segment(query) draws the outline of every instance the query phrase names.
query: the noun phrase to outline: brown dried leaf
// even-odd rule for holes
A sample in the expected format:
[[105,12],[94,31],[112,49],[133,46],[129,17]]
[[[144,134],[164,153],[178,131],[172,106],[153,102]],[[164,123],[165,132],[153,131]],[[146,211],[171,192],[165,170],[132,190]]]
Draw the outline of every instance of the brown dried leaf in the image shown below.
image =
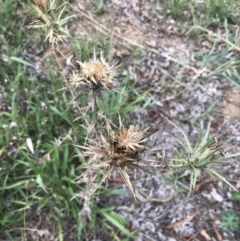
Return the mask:
[[189,222],[193,219],[196,214],[195,212],[195,214],[188,216],[184,219],[169,225],[165,228],[170,229],[171,229],[179,226],[185,223]]
[[201,181],[201,182],[196,185],[195,190],[196,191],[197,191],[203,186],[209,183],[214,181],[213,178],[205,178],[205,179]]
[[173,26],[168,26],[166,30],[167,32],[167,33],[176,35],[180,35],[180,34],[177,28]]
[[155,48],[157,45],[156,41],[153,39],[152,40],[146,41],[146,44],[151,47]]
[[126,49],[121,49],[116,51],[116,56],[120,58],[125,57],[123,56],[127,56],[131,53]]
[[223,240],[221,235],[216,226],[214,222],[211,224],[213,225],[213,229],[215,233],[218,240],[218,241],[222,241]]
[[200,232],[200,233],[207,241],[211,241],[211,239],[209,235],[207,233],[205,229],[202,229]]

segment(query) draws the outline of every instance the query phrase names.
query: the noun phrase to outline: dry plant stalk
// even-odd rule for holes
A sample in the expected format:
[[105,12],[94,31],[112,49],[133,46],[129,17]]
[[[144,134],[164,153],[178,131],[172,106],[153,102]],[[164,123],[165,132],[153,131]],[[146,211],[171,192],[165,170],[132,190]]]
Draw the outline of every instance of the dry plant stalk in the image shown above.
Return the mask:
[[88,169],[75,179],[77,180],[76,181],[79,185],[84,186],[82,191],[74,195],[73,199],[77,197],[81,200],[83,201],[81,212],[80,211],[82,217],[87,217],[90,221],[91,217],[91,208],[92,196],[96,188],[96,184],[94,182],[96,177],[92,171],[91,169]]

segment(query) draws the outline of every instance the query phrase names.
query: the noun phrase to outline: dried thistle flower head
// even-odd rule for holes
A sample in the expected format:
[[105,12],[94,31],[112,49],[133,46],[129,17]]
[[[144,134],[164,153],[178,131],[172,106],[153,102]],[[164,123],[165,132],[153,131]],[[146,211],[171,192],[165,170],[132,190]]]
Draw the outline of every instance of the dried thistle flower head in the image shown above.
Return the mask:
[[[67,89],[71,92],[73,99],[70,104],[72,103],[76,103],[75,100],[83,93],[92,95],[84,111],[85,114],[88,110],[90,108],[97,113],[100,110],[107,114],[107,108],[104,101],[103,95],[103,91],[108,89],[114,90],[113,77],[114,77],[115,67],[111,66],[106,62],[101,53],[100,59],[97,59],[95,53],[93,59],[87,62],[76,61],[74,68],[73,74],[68,78],[67,82]],[[97,100],[98,98],[102,104],[103,108],[102,109]],[[84,116],[83,112],[81,112],[81,115]]]
[[114,76],[114,68],[107,63],[101,53],[101,57],[100,59],[96,59],[96,57],[94,53],[94,58],[91,60],[87,62],[82,62],[78,61],[77,63],[81,66],[80,72],[83,82],[87,83],[90,89],[95,89],[102,88],[109,89],[112,85],[113,81],[112,80]]
[[114,145],[117,151],[117,152],[136,153],[143,151],[143,150],[147,148],[141,143],[143,143],[148,139],[144,139],[144,135],[147,129],[145,129],[141,127],[138,125],[130,125],[130,126],[127,130],[122,124],[119,131],[114,137]]

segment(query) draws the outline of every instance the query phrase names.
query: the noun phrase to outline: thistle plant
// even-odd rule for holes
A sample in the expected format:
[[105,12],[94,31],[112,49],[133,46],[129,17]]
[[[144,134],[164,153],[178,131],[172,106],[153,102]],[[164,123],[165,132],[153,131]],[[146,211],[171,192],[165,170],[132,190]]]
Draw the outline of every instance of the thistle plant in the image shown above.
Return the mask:
[[214,134],[211,138],[210,131],[210,123],[209,123],[206,130],[205,134],[203,136],[203,126],[200,127],[199,130],[197,142],[193,146],[189,141],[185,133],[180,129],[185,143],[180,139],[172,137],[178,142],[185,152],[181,153],[177,150],[178,157],[173,159],[174,164],[171,166],[174,168],[181,168],[187,170],[190,174],[190,191],[194,189],[196,185],[197,180],[201,173],[201,172],[205,172],[212,177],[219,178],[231,187],[236,190],[236,188],[229,183],[225,178],[212,167],[213,164],[226,164],[228,159],[240,155],[239,153],[229,155],[224,152],[223,146],[230,142],[234,137],[220,143],[219,144],[218,139]]
[[34,0],[34,3],[29,3],[28,7],[33,14],[34,16],[34,21],[30,24],[29,28],[40,28],[44,30],[45,40],[46,42],[48,39],[48,42],[55,50],[61,40],[62,42],[64,38],[70,36],[68,32],[68,31],[65,30],[64,26],[72,16],[63,17],[63,14],[66,7],[67,2],[66,2],[59,6],[57,6],[57,1],[55,0]]
[[93,145],[85,146],[77,146],[87,151],[83,154],[90,157],[89,166],[88,164],[87,169],[96,170],[94,171],[98,172],[102,169],[106,169],[101,180],[93,192],[95,192],[100,185],[110,179],[111,174],[115,169],[119,172],[132,194],[136,201],[135,193],[128,174],[126,169],[130,168],[135,169],[135,168],[144,169],[139,164],[142,160],[139,154],[147,149],[146,144],[147,139],[144,137],[146,133],[147,129],[139,126],[140,125],[131,125],[128,129],[124,126],[120,120],[119,126],[119,130],[115,133],[112,129],[108,129],[107,136],[102,135],[100,139]]

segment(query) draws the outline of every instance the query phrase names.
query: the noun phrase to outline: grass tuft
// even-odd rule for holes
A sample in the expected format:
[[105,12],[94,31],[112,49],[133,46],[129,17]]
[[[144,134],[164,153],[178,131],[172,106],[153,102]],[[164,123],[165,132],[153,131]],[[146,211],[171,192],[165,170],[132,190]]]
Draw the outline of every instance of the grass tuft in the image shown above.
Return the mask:
[[212,166],[214,164],[226,164],[228,158],[235,156],[239,156],[240,153],[229,155],[226,154],[223,148],[223,146],[230,142],[234,137],[230,138],[223,142],[219,143],[218,138],[214,134],[211,138],[210,133],[210,123],[209,123],[204,136],[202,131],[203,129],[203,125],[199,129],[198,138],[197,142],[193,145],[191,144],[186,135],[180,128],[180,131],[184,139],[184,143],[180,138],[174,138],[183,149],[184,150],[183,154],[176,150],[178,154],[178,157],[172,160],[176,163],[171,166],[174,168],[180,168],[184,169],[188,171],[190,175],[190,192],[195,188],[197,180],[200,175],[202,171],[205,172],[211,176],[222,180],[232,188],[237,191],[235,187],[227,181],[227,179],[217,172]]

